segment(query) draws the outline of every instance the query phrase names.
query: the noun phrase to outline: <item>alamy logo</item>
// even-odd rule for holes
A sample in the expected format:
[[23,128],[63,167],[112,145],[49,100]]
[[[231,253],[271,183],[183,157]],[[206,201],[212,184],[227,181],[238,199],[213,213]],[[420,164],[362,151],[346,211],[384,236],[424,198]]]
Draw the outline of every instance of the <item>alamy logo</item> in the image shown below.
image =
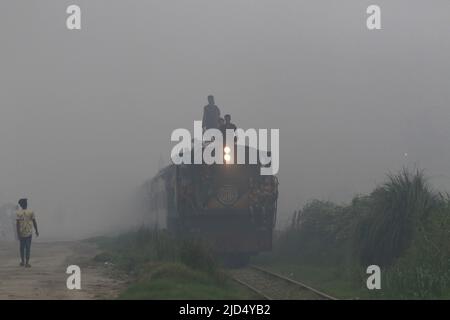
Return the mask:
[[67,17],[66,24],[67,29],[72,30],[80,30],[81,28],[81,9],[79,6],[75,5],[71,5],[67,8],[66,13],[71,15]]
[[371,30],[380,30],[381,28],[381,10],[379,6],[377,5],[370,5],[367,9],[366,13],[370,15],[367,19],[366,24],[368,29]]
[[67,278],[66,285],[69,290],[75,290],[73,289],[80,290],[81,288],[81,270],[79,266],[75,265],[71,265],[67,267],[66,273],[71,275]]
[[[173,131],[171,137],[171,141],[179,141],[171,150],[171,159],[174,164],[225,164],[234,164],[235,160],[234,148],[235,140],[237,148],[236,164],[257,164],[258,158],[261,165],[260,172],[261,175],[274,175],[278,173],[279,167],[279,129],[258,129],[249,129],[245,130],[238,128],[236,130],[230,129],[225,130],[225,140],[222,131],[214,128],[206,130],[202,133],[202,121],[194,121],[194,130],[193,143],[191,133],[186,129],[180,128]],[[248,140],[248,146],[248,163],[246,163],[246,143]],[[268,150],[268,135],[270,135],[270,150]],[[192,144],[193,144],[193,159],[191,155]]]
[[381,289],[381,270],[379,266],[377,265],[371,265],[367,267],[366,273],[370,275],[366,281],[366,285],[369,290],[372,290],[377,289],[377,290]]

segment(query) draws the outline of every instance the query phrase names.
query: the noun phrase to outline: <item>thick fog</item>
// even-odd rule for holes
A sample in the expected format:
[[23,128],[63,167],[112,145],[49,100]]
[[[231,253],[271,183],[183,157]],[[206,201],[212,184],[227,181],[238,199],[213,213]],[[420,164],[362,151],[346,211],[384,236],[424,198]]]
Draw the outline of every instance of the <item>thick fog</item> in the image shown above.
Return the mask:
[[[37,216],[42,238],[81,238],[140,223],[122,204],[133,189],[156,173],[162,162],[168,163],[171,148],[170,133],[177,128],[193,129],[193,120],[200,120],[207,94],[214,94],[223,114],[229,113],[239,128],[280,128],[280,185],[279,216],[281,220],[312,197],[346,202],[355,194],[368,192],[389,173],[406,165],[424,168],[437,188],[450,187],[450,62],[450,2],[446,0],[418,1],[209,0],[147,1],[134,0],[60,1],[1,1],[0,6],[0,151],[0,204],[15,203],[21,197],[27,197]],[[66,27],[66,7],[71,4],[81,5],[82,13],[82,31],[69,31]],[[370,31],[366,28],[366,7],[375,3],[382,8],[382,30]]]

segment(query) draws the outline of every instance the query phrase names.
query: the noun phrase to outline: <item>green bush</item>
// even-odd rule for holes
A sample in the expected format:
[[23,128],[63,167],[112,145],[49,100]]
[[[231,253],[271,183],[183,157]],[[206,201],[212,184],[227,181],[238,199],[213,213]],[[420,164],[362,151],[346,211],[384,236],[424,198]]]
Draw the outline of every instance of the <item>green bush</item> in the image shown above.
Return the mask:
[[450,298],[450,211],[447,204],[439,209],[433,211],[425,221],[421,221],[417,229],[416,236],[407,252],[390,268],[386,274],[385,280],[387,292],[390,297],[397,297],[419,299],[427,299],[439,297],[444,298]]

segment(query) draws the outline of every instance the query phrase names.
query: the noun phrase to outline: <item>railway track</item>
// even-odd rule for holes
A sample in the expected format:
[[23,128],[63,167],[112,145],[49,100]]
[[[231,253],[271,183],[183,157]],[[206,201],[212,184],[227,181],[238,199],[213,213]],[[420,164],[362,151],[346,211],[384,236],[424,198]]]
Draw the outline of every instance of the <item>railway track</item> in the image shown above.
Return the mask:
[[231,270],[230,272],[234,280],[257,294],[264,299],[271,300],[337,300],[337,299],[329,295],[295,280],[286,277],[257,266],[250,265],[250,266],[244,268]]

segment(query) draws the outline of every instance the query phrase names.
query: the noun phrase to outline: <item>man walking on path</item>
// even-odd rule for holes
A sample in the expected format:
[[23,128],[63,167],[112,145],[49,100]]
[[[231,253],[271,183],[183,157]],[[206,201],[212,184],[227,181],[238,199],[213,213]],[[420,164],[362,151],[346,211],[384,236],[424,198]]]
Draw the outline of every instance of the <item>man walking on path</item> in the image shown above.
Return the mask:
[[34,227],[37,238],[39,234],[35,217],[34,212],[28,209],[27,199],[21,199],[18,201],[19,207],[16,213],[16,223],[17,233],[20,243],[20,253],[21,261],[20,266],[31,267],[29,263],[30,257],[31,246],[32,236],[33,227]]

